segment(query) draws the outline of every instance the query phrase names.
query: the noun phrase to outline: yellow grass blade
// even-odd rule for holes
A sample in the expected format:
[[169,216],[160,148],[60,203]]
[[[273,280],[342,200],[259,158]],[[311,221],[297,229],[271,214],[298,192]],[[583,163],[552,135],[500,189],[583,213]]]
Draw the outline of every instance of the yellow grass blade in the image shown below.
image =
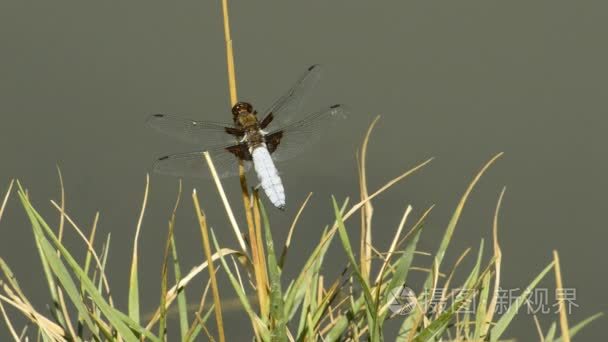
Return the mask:
[[5,195],[1,206],[0,207],[0,221],[2,218],[2,216],[6,205],[10,196],[14,182],[14,179],[12,179],[9,184],[9,185],[8,189]]
[[293,220],[287,237],[282,250],[279,263],[279,268],[283,269],[287,252],[288,252],[291,242],[292,236],[299,218],[307,204],[313,193],[311,191],[307,196],[303,203],[300,207],[296,215]]
[[[59,166],[60,165],[56,165],[60,186],[61,193],[60,206],[62,210],[60,211],[65,211],[65,191],[63,179],[61,170]],[[58,237],[59,241],[62,241],[63,236],[65,219],[64,218],[61,214],[58,232]]]
[[236,84],[235,69],[234,58],[231,35],[230,32],[229,14],[228,7],[228,0],[222,0],[222,8],[225,40],[228,75],[231,107],[237,102],[237,93]]
[[[562,334],[562,338],[561,336],[563,342],[570,342],[570,336],[567,315],[566,305],[563,298],[562,294],[558,299],[560,319],[560,327]],[[560,292],[563,291],[563,285],[561,273],[561,269],[559,261],[559,257],[558,253],[555,249],[553,252],[556,282],[556,291]]]
[[[372,233],[371,226],[373,211],[373,207],[370,201],[366,201],[361,211],[360,265],[362,275],[365,281],[369,283],[370,270],[372,257],[371,253],[372,243]],[[376,116],[369,127],[364,138],[361,149],[361,155],[359,167],[358,167],[360,175],[360,191],[361,201],[366,200],[369,196],[367,184],[366,166],[367,154],[367,148],[372,130],[381,116]]]
[[19,342],[21,341],[19,336],[15,330],[11,321],[6,312],[2,303],[2,300],[0,300],[0,312],[1,312],[8,329],[15,342]]
[[493,221],[493,242],[495,265],[495,275],[492,298],[488,307],[485,320],[485,325],[481,329],[480,336],[486,336],[490,327],[491,322],[492,322],[499,296],[501,275],[501,267],[502,255],[498,239],[498,220],[499,214],[506,188],[504,186],[498,198],[495,210]]
[[131,265],[129,285],[128,306],[129,317],[134,320],[138,324],[140,324],[139,292],[138,269],[138,244],[140,232],[147,201],[149,189],[149,173],[146,176],[146,184],[142,206],[136,228],[136,231],[133,243],[132,260]]
[[207,260],[209,275],[210,275],[212,292],[214,300],[215,308],[216,320],[220,342],[224,342],[225,338],[221,304],[215,271],[215,266],[212,260],[212,255],[205,215],[200,208],[199,200],[196,194],[196,189],[194,189],[192,195],[201,232],[204,252]]
[[247,248],[240,229],[237,223],[235,218],[231,207],[228,201],[222,184],[218,176],[214,165],[209,153],[205,150],[204,156],[210,170],[211,174],[221,198],[229,220],[242,251],[245,253],[247,252]]

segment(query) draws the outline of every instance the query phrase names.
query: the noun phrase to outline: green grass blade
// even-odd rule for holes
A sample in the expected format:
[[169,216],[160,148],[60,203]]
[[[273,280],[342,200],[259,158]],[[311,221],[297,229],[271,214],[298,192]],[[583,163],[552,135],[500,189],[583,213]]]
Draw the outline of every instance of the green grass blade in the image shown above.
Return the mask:
[[[178,293],[177,298],[178,310],[179,314],[180,330],[182,338],[183,338],[187,335],[189,328],[189,324],[187,308],[187,302],[185,288],[182,288]],[[171,244],[175,283],[177,284],[182,277],[177,250],[175,243],[174,237],[172,235],[171,240]]]
[[[570,331],[570,337],[572,338],[582,329],[586,326],[600,317],[604,314],[600,312],[600,313],[595,314],[585,319],[574,326],[570,328],[569,333]],[[556,341],[557,342],[561,342],[563,338],[559,337]]]
[[213,302],[205,314],[200,320],[200,322],[197,318],[194,323],[194,327],[190,329],[192,332],[186,335],[186,341],[195,341],[197,340],[197,336],[199,335],[203,328],[203,324],[205,324],[213,312],[214,312],[215,306]]
[[[309,284],[317,279],[320,268],[323,263],[324,257],[332,241],[335,234],[329,235],[327,233],[327,226],[322,235],[321,241],[313,251],[303,267],[303,271],[299,274],[296,280],[286,293],[285,298],[285,313],[287,320],[291,320],[296,313],[300,304],[301,304],[305,294],[309,289]],[[348,199],[346,199],[342,207],[340,212],[343,213],[348,203]]]
[[485,325],[491,323],[486,321],[486,316],[490,286],[491,274],[486,274],[482,282],[481,292],[479,297],[479,301],[476,312],[476,316],[473,339],[474,341],[478,341],[482,338],[481,334],[484,329]]
[[287,341],[285,316],[284,313],[284,305],[281,287],[281,271],[278,266],[268,218],[263,204],[257,198],[265,231],[265,236],[267,251],[267,262],[270,287],[270,315],[274,322],[274,327],[271,332],[271,341]]
[[[37,247],[40,252],[40,256],[43,262],[47,279],[52,279],[53,288],[56,294],[56,287],[55,278],[59,281],[79,313],[84,316],[85,322],[91,331],[95,328],[95,324],[89,317],[87,308],[85,306],[73,280],[65,267],[57,255],[57,253],[46,238],[41,227],[41,223],[37,218],[33,208],[23,192],[20,189],[18,193],[24,208],[32,225]],[[57,300],[54,305],[57,306],[59,302]]]
[[[442,335],[451,320],[457,315],[459,310],[470,304],[469,299],[474,296],[482,285],[482,281],[478,280],[477,282],[463,292],[460,292],[456,297],[450,307],[450,309],[445,311],[432,321],[430,325],[424,329],[415,337],[414,342],[433,341],[438,337]],[[487,274],[488,274],[493,263],[490,263],[486,269],[481,274],[481,279],[484,279]]]
[[134,254],[131,265],[130,271],[129,284],[128,307],[129,316],[136,321],[140,322],[139,300],[139,296],[138,273],[137,265],[138,263],[137,258]]
[[524,291],[516,300],[514,304],[510,306],[505,313],[496,323],[490,332],[490,341],[495,342],[499,340],[499,339],[513,319],[521,306],[523,305],[529,296],[532,291],[537,285],[551,269],[555,263],[552,262],[532,281]]
[[544,342],[554,342],[556,330],[557,327],[556,322],[552,322],[552,323],[544,339]]
[[371,321],[369,322],[371,338],[374,340],[379,340],[381,333],[376,327],[377,319],[376,312],[374,309],[376,305],[370,289],[365,280],[359,268],[351,246],[341,213],[334,197],[332,195],[332,202],[334,209],[334,211],[338,225],[338,233],[343,246],[343,248],[350,262],[352,268],[361,287],[362,288],[366,303],[366,309]]
[[[223,254],[220,254],[220,260],[224,270],[228,276],[229,280],[235,291],[245,311],[248,315],[252,323],[257,329],[264,341],[270,341],[270,332],[261,319],[257,315],[253,310],[246,293],[244,292],[235,276],[232,274]],[[211,235],[215,248],[219,251],[221,250],[218,243],[214,233],[213,229],[211,229]]]
[[146,184],[142,206],[136,228],[136,231],[133,244],[132,257],[130,272],[129,283],[128,308],[129,315],[135,322],[140,323],[140,305],[139,290],[138,267],[138,245],[140,232],[147,201],[149,186],[149,175],[146,175]]
[[334,326],[325,337],[325,341],[339,341],[351,322],[351,318],[349,317],[354,317],[356,313],[360,311],[362,306],[365,304],[365,300],[363,296],[361,296],[356,300],[354,300],[351,310],[347,313],[340,316]]
[[[105,272],[109,251],[111,240],[111,233],[108,233],[106,241],[102,246],[101,255],[101,267],[98,271],[99,277],[97,284],[97,290],[99,293],[103,293],[103,275]],[[91,314],[93,318],[97,317],[101,317],[100,309],[96,306],[94,306]],[[84,297],[85,290],[81,279],[81,290]],[[79,333],[82,334],[80,327],[82,326],[82,322],[79,321]],[[94,276],[91,283],[95,283],[95,278]]]
[[159,335],[159,339],[165,340],[165,336],[167,331],[167,319],[166,296],[168,285],[167,286],[168,280],[169,256],[173,234],[173,225],[169,224],[169,230],[167,240],[165,246],[163,261],[162,265],[161,276],[160,307]]
[[440,315],[434,320],[431,323],[428,327],[422,330],[414,340],[414,342],[420,342],[433,341],[442,334],[448,325],[450,321],[454,318],[457,313],[462,307],[465,302],[473,295],[474,291],[467,291],[466,295],[463,296],[454,302],[451,307]]
[[136,322],[126,314],[113,308],[111,308],[114,318],[119,319],[136,333],[154,342],[162,342],[162,340],[160,339],[147,329],[143,328],[140,324]]
[[[468,198],[477,183],[485,172],[503,153],[499,153],[487,162],[474,178],[465,191],[458,204],[449,222],[439,247],[435,255],[435,259],[434,261],[438,268],[440,267],[458,222]],[[425,282],[425,288],[429,288],[432,280],[430,273]]]
[[23,192],[19,191],[19,195],[41,244],[45,256],[48,261],[51,268],[80,314],[83,315],[86,325],[93,331],[96,325],[92,321],[89,313],[83,302],[78,288],[71,278],[67,269],[58,257],[57,252],[46,238],[45,233],[51,240],[54,246],[69,265],[72,271],[83,281],[86,290],[93,300],[120,335],[127,341],[131,341],[136,342],[137,340],[132,331],[119,319],[115,316],[115,311],[106,301],[98,291],[90,279],[85,275],[83,270],[67,250],[61,243],[50,228],[35,209],[31,205]]
[[[389,301],[393,300],[389,292],[398,287],[402,286],[406,281],[414,256],[417,244],[422,231],[420,227],[406,247],[403,252],[403,254],[396,263],[396,269],[391,280],[385,290],[384,301],[384,305],[388,304]],[[380,314],[379,319],[379,324],[382,325],[388,313],[388,310]]]
[[481,264],[483,256],[484,246],[484,239],[481,239],[477,257],[475,265],[463,285],[463,288],[468,288],[473,284],[478,282],[479,278],[479,273],[481,268]]
[[[291,320],[296,313],[306,293],[310,288],[311,281],[314,281],[315,275],[318,275],[319,270],[323,262],[324,257],[332,241],[328,241],[327,243],[318,245],[313,251],[311,255],[304,265],[303,270],[298,276],[292,286],[286,291],[285,300],[285,313],[287,319]],[[332,235],[329,239],[333,239]]]
[[[92,226],[91,234],[89,236],[89,242],[93,247],[95,240],[97,223],[99,219],[99,211],[95,216],[93,225]],[[89,275],[90,265],[93,256],[91,250],[87,248],[87,252],[85,257],[84,270],[85,274]]]

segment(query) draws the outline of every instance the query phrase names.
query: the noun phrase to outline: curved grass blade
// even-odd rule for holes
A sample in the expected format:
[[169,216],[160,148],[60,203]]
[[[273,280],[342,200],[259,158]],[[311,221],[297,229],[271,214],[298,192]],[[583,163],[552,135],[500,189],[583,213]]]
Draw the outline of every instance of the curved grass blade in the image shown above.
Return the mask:
[[[246,293],[244,292],[235,276],[232,273],[225,259],[223,254],[220,254],[220,260],[225,271],[245,311],[248,315],[253,325],[255,332],[261,337],[263,341],[270,341],[270,332],[260,317],[256,315],[250,303]],[[220,248],[214,233],[213,229],[211,229],[211,236],[214,246],[216,250],[220,250]]]
[[515,316],[520,307],[525,303],[529,296],[532,291],[537,285],[551,269],[554,265],[554,262],[551,262],[528,286],[523,292],[516,300],[514,304],[510,306],[502,317],[497,321],[495,325],[490,331],[490,341],[494,342],[498,341],[501,336],[504,332]]
[[136,228],[136,231],[133,243],[132,259],[129,282],[128,309],[129,315],[133,320],[139,324],[140,320],[139,295],[138,265],[138,243],[141,227],[146,206],[149,189],[149,176],[147,173],[146,178],[146,184],[142,206]]
[[385,307],[392,299],[388,292],[389,292],[401,285],[405,284],[409,270],[413,260],[416,247],[422,231],[422,225],[420,225],[412,239],[408,244],[405,249],[402,256],[398,260],[395,265],[396,267],[391,280],[385,290],[384,301],[385,308],[383,307],[378,319],[380,326],[383,323],[388,313]]
[[84,305],[79,291],[66,268],[59,258],[51,243],[46,239],[45,234],[49,237],[53,243],[54,247],[58,249],[61,255],[69,265],[72,271],[82,280],[86,290],[93,301],[100,309],[120,335],[127,341],[131,341],[136,342],[137,340],[131,329],[124,324],[122,320],[117,317],[116,312],[106,301],[97,290],[95,286],[80,267],[76,261],[60,242],[57,238],[54,233],[34,208],[24,194],[20,189],[19,195],[29,217],[35,232],[38,237],[46,259],[47,259],[51,268],[80,314],[82,315],[87,326],[93,331],[96,325],[91,319],[90,313]]
[[556,326],[557,327],[555,322],[553,322],[550,327],[545,337],[544,338],[544,342],[554,342],[556,330]]
[[[604,314],[600,312],[585,319],[574,326],[570,329],[570,337],[573,337],[581,330],[586,326],[600,317]],[[562,338],[558,338],[555,342],[562,342]]]

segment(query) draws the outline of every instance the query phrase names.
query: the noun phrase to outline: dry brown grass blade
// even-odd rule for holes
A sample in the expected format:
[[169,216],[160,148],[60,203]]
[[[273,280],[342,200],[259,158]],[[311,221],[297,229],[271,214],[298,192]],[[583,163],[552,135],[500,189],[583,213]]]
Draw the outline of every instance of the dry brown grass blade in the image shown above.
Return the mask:
[[403,228],[408,217],[412,210],[411,205],[408,205],[400,222],[392,242],[387,253],[387,256],[384,261],[379,272],[378,273],[374,283],[378,284],[382,277],[387,266],[390,262],[391,258],[392,257],[398,242]]
[[212,160],[208,152],[206,151],[203,153],[207,163],[219,193],[228,217],[238,242],[240,246],[242,251],[246,254],[247,252],[247,248],[244,240],[243,239],[241,231],[235,218],[231,207],[228,201],[222,184],[219,178],[216,170]]
[[[243,292],[247,292],[246,291],[238,265],[237,266],[235,259],[231,255],[230,260],[232,262],[234,269],[235,274],[236,272],[237,279],[241,289]],[[224,308],[226,305],[224,301],[224,303]]]
[[249,237],[251,241],[255,240],[256,251],[257,259],[253,262],[253,267],[256,274],[256,282],[255,287],[257,291],[261,313],[262,317],[268,317],[270,309],[269,305],[270,301],[268,290],[270,288],[269,284],[264,245],[262,238],[262,230],[261,217],[259,209],[259,203],[258,192],[254,190],[253,208],[252,208],[254,216],[254,235]]
[[51,337],[58,341],[64,341],[65,332],[62,327],[58,325],[37,311],[30,305],[23,302],[5,286],[4,287],[5,292],[10,297],[0,295],[0,300],[12,306],[23,313],[26,318],[27,318],[42,330],[43,330]]
[[218,330],[219,341],[224,342],[225,338],[221,304],[215,271],[215,265],[213,264],[212,255],[205,215],[201,210],[198,198],[196,194],[196,189],[194,189],[192,195],[198,219],[202,237],[202,242],[204,251],[207,261],[209,274],[211,281],[212,292],[215,305],[215,310],[216,322]]
[[[342,219],[344,223],[366,203],[391,187],[403,179],[425,166],[433,160],[433,158],[430,158],[425,161],[419,164],[413,168],[403,173],[397,177],[386,183],[386,184],[369,196],[364,200],[352,206],[350,210],[343,215]],[[337,231],[338,229],[338,223],[334,222],[332,228],[324,235],[318,245],[323,245],[329,242]],[[315,259],[316,258],[321,249],[319,249],[314,255]],[[312,265],[308,267],[312,267]]]
[[420,217],[418,220],[412,227],[404,237],[398,242],[397,247],[398,248],[402,245],[413,232],[416,231],[419,226],[423,223],[426,218],[430,213],[431,212],[435,205],[433,204],[427,209],[425,211]]
[[149,188],[149,174],[146,174],[146,183],[142,205],[136,228],[135,236],[133,242],[132,256],[129,280],[129,300],[128,304],[129,308],[129,314],[138,324],[140,319],[139,298],[138,262],[138,247],[139,237],[147,203]]
[[[465,258],[471,250],[470,246],[461,254],[455,263],[451,270],[449,275],[446,280],[443,288],[441,292],[441,297],[438,303],[447,303],[449,288],[452,279],[455,274],[457,269],[460,264]],[[443,312],[444,306],[439,304],[437,312],[434,314],[437,318]]]
[[72,322],[72,321],[67,310],[68,310],[63,294],[61,287],[57,286],[58,299],[59,299],[62,314],[64,319],[67,326],[67,331],[69,334],[70,338],[73,342],[77,340],[77,336],[73,327]]
[[553,252],[556,282],[556,291],[561,295],[558,295],[558,299],[560,318],[560,327],[562,334],[562,342],[570,342],[570,335],[568,322],[567,317],[567,312],[565,302],[563,296],[563,285],[558,253],[555,249]]
[[100,215],[99,211],[97,211],[94,217],[91,229],[88,240],[88,245],[93,246],[95,241],[97,227],[99,220]]
[[[210,289],[211,284],[210,280],[208,280],[202,295],[200,303],[197,310],[195,314],[195,320],[198,321],[205,307],[205,304],[209,289]],[[186,341],[190,341],[191,337],[194,332],[196,328],[196,324],[193,322],[190,326],[185,339]]]
[[[167,309],[177,297],[178,292],[189,284],[191,280],[207,268],[208,263],[209,262],[205,261],[199,265],[195,267],[184,277],[175,285],[166,293],[165,305]],[[242,252],[226,248],[222,248],[211,256],[213,261],[219,260],[220,256],[225,256],[229,255],[234,254],[240,255]],[[146,330],[150,330],[158,321],[160,317],[160,307],[154,313],[145,328]]]
[[[61,216],[67,220],[77,233],[77,234],[84,242],[92,256],[95,261],[97,267],[100,271],[105,290],[108,295],[109,300],[109,304],[114,307],[109,284],[105,272],[106,271],[102,272],[104,269],[101,261],[96,251],[95,251],[90,239],[86,237],[82,231],[77,225],[71,218],[68,214],[63,211],[64,209],[51,199],[51,204],[60,212]],[[96,226],[97,220],[96,218],[95,222],[94,227]]]
[[498,220],[500,209],[502,205],[502,201],[507,187],[503,187],[498,199],[495,210],[493,221],[493,243],[495,266],[495,277],[492,297],[485,318],[485,325],[482,329],[482,332],[480,336],[486,336],[493,318],[498,300],[500,290],[501,268],[502,252],[498,240]]
[[281,254],[279,264],[278,264],[281,269],[283,269],[286,256],[287,253],[291,244],[291,241],[295,228],[300,216],[301,215],[309,200],[314,193],[310,192],[300,207],[296,215],[293,220]]
[[[267,306],[266,304],[268,300],[266,290],[265,292],[265,287],[256,285],[259,284],[265,284],[263,272],[262,268],[258,266],[264,262],[263,257],[259,254],[262,254],[258,245],[258,242],[255,224],[248,224],[249,239],[251,250],[252,263],[253,271],[255,279],[255,287],[259,305],[263,312],[267,314],[266,310]],[[250,210],[246,209],[250,214],[251,214]],[[246,200],[249,202],[249,199]]]
[[14,179],[12,179],[9,184],[9,185],[8,189],[5,195],[1,206],[0,207],[0,220],[2,219],[3,213],[6,205],[10,196],[14,182]]
[[[351,208],[345,215],[344,213],[343,220],[345,221],[356,212],[363,206],[368,202],[397,183],[401,180],[412,174],[417,171],[431,162],[435,158],[430,158],[425,161],[421,163],[388,182],[383,186],[365,199],[354,205]],[[331,231],[335,232],[337,229],[337,224],[334,224]]]
[[250,239],[252,238],[251,233],[254,226],[253,215],[252,210],[253,210],[251,201],[250,200],[250,194],[248,188],[243,161],[239,159],[239,180],[241,188],[241,192],[245,214],[246,221],[250,235]]
[[[360,267],[363,279],[368,283],[371,269],[371,258],[372,232],[371,225],[373,213],[373,207],[370,201],[366,201],[361,211],[361,224]],[[369,196],[367,182],[366,167],[367,151],[370,135],[380,116],[376,116],[370,125],[367,131],[362,144],[360,163],[358,167],[360,177],[360,196],[362,201],[366,200]]]
[[444,257],[446,251],[466,203],[475,186],[479,181],[483,175],[495,161],[503,155],[503,151],[494,156],[487,162],[483,166],[470,183],[461,198],[453,215],[448,224],[448,227],[443,239],[437,252],[435,259],[440,265]]
[[[63,179],[61,170],[59,166],[60,165],[56,165],[60,185],[61,195],[61,201],[60,199],[61,207],[62,211],[65,211],[65,191]],[[58,232],[58,239],[61,243],[62,239],[64,230],[65,219],[63,215],[60,215],[60,220]],[[58,253],[59,255],[59,250]]]
[[0,312],[1,312],[8,329],[11,335],[16,342],[20,342],[20,338],[13,326],[13,325],[5,310],[1,300],[0,301]]

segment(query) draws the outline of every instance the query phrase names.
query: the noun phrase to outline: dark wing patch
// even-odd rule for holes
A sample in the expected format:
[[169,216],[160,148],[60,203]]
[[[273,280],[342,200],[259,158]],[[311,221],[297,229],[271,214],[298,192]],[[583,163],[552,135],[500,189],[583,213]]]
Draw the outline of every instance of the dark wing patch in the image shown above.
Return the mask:
[[244,132],[242,129],[230,127],[224,127],[224,128],[226,132],[227,133],[238,138],[242,137],[244,136]]
[[234,145],[226,147],[225,149],[240,159],[243,160],[251,161],[252,159],[251,155],[246,144],[237,144],[239,145]]
[[268,151],[272,154],[277,148],[280,143],[283,136],[283,131],[281,130],[282,131],[277,131],[273,133],[266,136],[265,138]]
[[266,116],[260,123],[260,125],[261,129],[265,129],[272,121],[274,117],[273,112],[271,112],[266,115]]

